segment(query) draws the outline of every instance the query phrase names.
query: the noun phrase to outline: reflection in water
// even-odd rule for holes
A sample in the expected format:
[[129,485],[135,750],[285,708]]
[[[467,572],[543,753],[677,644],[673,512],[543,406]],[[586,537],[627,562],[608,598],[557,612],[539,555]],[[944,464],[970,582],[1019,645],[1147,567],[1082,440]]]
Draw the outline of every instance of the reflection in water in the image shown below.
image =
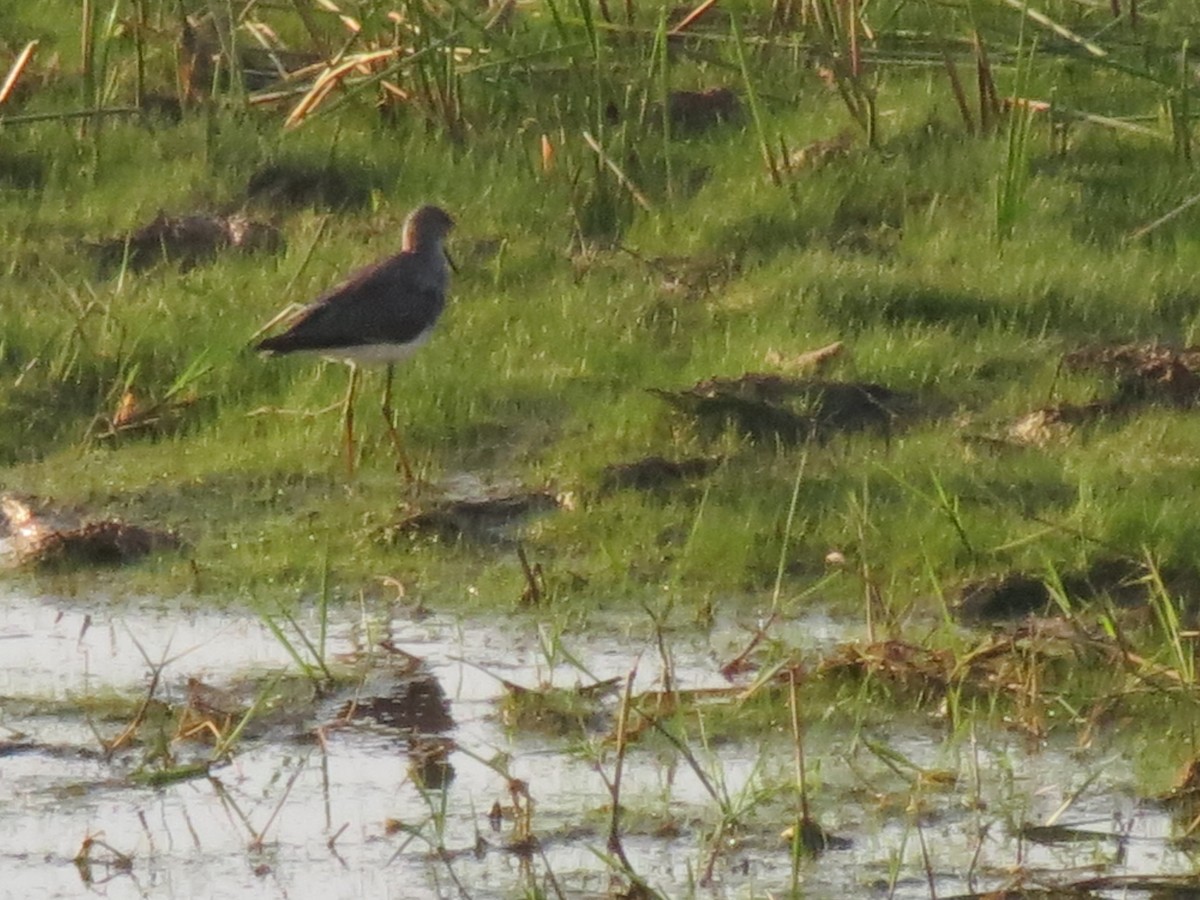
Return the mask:
[[[465,623],[434,618],[418,623],[352,619],[330,622],[330,657],[361,654],[365,633],[390,633],[405,652],[383,652],[358,686],[317,703],[310,716],[245,738],[229,761],[202,777],[154,788],[130,782],[140,762],[137,748],[106,760],[97,739],[122,727],[97,711],[104,696],[144,694],[152,667],[160,667],[163,699],[182,704],[201,689],[214,710],[264,673],[296,670],[290,654],[252,614],[137,607],[91,607],[0,594],[0,867],[12,896],[78,896],[82,871],[71,863],[90,836],[85,876],[109,895],[222,896],[508,897],[532,892],[573,897],[607,893],[612,872],[605,861],[615,754],[604,738],[507,729],[499,712],[505,684],[573,686],[588,679],[526,621]],[[883,734],[824,727],[814,713],[806,744],[813,815],[829,833],[851,841],[799,862],[794,875],[805,896],[937,896],[1003,886],[1017,866],[1052,881],[1073,866],[1104,875],[1193,872],[1192,854],[1169,841],[1175,827],[1168,814],[1133,798],[1129,764],[1116,757],[1080,758],[1073,748],[1029,750],[1016,737],[999,732],[976,744],[920,722],[891,722]],[[667,896],[747,897],[789,892],[794,872],[785,831],[796,821],[792,749],[785,729],[775,738],[688,744],[698,770],[665,741],[648,739],[628,749],[621,778],[622,848],[635,872]],[[595,633],[568,648],[593,679],[624,678],[637,665],[636,691],[659,687],[653,634]],[[673,679],[683,689],[727,687],[718,670],[747,636],[730,625],[707,633],[673,633]],[[792,626],[788,641],[815,650],[844,637],[830,620],[815,616]],[[1021,823],[1045,824],[1064,803],[1069,809],[1055,824],[1072,828],[1069,839]],[[722,807],[742,812],[713,845]],[[915,771],[949,773],[944,782],[916,784]],[[711,887],[692,888],[710,868]]]

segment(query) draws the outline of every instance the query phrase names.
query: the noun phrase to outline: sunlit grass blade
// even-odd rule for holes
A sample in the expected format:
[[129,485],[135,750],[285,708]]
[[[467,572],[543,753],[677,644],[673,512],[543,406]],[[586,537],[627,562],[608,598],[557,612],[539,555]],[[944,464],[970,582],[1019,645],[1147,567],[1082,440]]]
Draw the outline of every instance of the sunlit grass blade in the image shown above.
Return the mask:
[[1025,210],[1026,192],[1030,176],[1030,140],[1035,112],[1035,108],[1027,94],[1037,48],[1036,41],[1027,51],[1019,54],[1013,96],[1008,113],[1008,126],[1001,170],[996,180],[995,195],[995,234],[998,240],[1003,241],[1011,237]]
[[759,148],[763,161],[774,184],[781,185],[782,179],[779,164],[775,157],[773,142],[768,135],[760,102],[750,72],[745,52],[744,42],[736,14],[731,14],[731,27],[733,44],[742,79],[743,88],[751,113]]

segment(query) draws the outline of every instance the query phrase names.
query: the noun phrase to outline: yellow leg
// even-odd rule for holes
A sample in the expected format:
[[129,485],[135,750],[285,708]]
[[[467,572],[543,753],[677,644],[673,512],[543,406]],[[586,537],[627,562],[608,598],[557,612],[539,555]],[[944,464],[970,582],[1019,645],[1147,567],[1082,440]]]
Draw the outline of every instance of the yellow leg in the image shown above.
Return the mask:
[[344,403],[343,415],[345,452],[348,476],[353,477],[355,470],[356,456],[354,442],[354,406],[358,389],[360,374],[356,365],[351,364],[349,384]]
[[385,376],[385,383],[381,410],[384,418],[390,439],[397,457],[399,467],[404,474],[407,482],[411,484],[415,480],[403,441],[395,425],[392,401],[392,393],[394,370],[394,366],[389,363]]

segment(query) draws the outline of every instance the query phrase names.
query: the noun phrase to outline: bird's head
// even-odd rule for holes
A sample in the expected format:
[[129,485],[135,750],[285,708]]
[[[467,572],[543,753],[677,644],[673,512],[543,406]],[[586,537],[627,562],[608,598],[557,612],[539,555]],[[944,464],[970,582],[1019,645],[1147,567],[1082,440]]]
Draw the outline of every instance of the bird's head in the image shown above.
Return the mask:
[[443,209],[434,205],[423,205],[412,212],[405,221],[403,235],[403,249],[411,251],[417,251],[427,247],[439,247],[453,228],[455,223],[453,218]]

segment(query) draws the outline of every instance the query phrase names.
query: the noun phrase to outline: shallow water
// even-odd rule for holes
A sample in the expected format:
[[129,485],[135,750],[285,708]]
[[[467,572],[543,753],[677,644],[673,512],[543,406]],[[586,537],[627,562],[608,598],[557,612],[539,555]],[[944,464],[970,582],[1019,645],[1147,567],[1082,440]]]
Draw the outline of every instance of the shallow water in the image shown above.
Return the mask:
[[[502,678],[531,688],[545,681],[568,687],[583,679],[578,668],[549,658],[535,627],[525,622],[409,621],[384,609],[343,611],[331,622],[329,652],[346,655],[384,635],[425,661],[447,696],[459,750],[450,757],[456,776],[446,791],[423,793],[412,784],[405,738],[383,726],[339,728],[313,740],[313,727],[334,718],[335,701],[313,711],[312,720],[242,741],[232,761],[202,778],[158,788],[136,786],[127,778],[139,762],[137,750],[105,762],[95,733],[69,701],[115,692],[134,697],[145,691],[151,666],[162,664],[162,697],[182,701],[189,676],[220,687],[296,667],[285,648],[253,614],[146,605],[91,605],[0,593],[0,739],[23,735],[29,742],[0,757],[0,894],[17,897],[79,896],[87,873],[107,897],[501,897],[524,896],[534,884],[551,896],[605,896],[611,873],[603,859],[609,794],[588,755],[553,734],[511,734],[497,715]],[[938,896],[1004,885],[1018,865],[1053,879],[1069,868],[1111,874],[1191,873],[1197,861],[1168,842],[1176,825],[1161,809],[1135,799],[1129,762],[1111,754],[1077,753],[1067,746],[1032,748],[1006,732],[950,741],[934,722],[912,720],[867,735],[919,766],[957,774],[957,788],[921,790],[921,813],[908,811],[911,783],[836,729],[812,727],[806,743],[814,815],[828,831],[853,843],[801,862],[797,875],[804,896],[889,896],[931,897],[922,841]],[[717,806],[692,768],[659,740],[630,750],[622,780],[626,852],[634,870],[666,896],[761,897],[788,891],[793,873],[782,831],[793,814],[769,803],[747,811],[743,830],[727,838],[708,887],[694,887],[711,855],[706,837],[719,818]],[[794,766],[785,733],[765,741],[726,741],[695,751],[707,774],[736,804],[758,784],[786,784]],[[564,641],[584,668],[598,678],[625,677],[637,663],[636,690],[654,689],[660,676],[657,650],[648,634],[609,632]],[[711,631],[671,634],[674,674],[680,688],[727,687],[717,669],[744,645],[748,634],[731,623]],[[502,849],[514,835],[511,821],[494,831],[486,815],[495,802],[510,803],[506,780],[482,761],[507,754],[509,774],[528,783],[540,851],[529,860]],[[1012,823],[1044,823],[1079,789],[1083,790],[1059,823],[1129,837],[1045,846],[1017,840]],[[788,628],[787,640],[814,653],[847,636],[834,621],[817,614]],[[133,858],[128,872],[105,865],[112,854],[97,846],[85,874],[71,863],[88,835]],[[429,853],[439,824],[449,860]],[[422,837],[389,832],[388,821],[405,823]],[[100,732],[111,737],[120,725],[98,722]]]

